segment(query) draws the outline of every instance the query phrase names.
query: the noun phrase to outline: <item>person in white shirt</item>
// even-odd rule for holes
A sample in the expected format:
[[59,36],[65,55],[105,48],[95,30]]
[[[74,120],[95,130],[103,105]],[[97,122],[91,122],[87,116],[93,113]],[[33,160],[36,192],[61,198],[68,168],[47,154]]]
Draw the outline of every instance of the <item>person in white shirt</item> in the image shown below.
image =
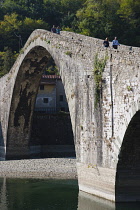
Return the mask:
[[116,36],[112,42],[112,47],[115,49],[117,49],[120,44],[119,43],[117,39],[117,38]]

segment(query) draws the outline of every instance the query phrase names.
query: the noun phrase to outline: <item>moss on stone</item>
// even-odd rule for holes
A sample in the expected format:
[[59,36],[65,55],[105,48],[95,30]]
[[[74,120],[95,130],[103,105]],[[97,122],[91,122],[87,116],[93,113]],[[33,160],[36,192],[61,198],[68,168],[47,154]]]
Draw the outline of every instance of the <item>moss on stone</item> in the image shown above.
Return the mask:
[[95,107],[96,109],[97,105],[100,101],[101,90],[102,84],[102,74],[104,70],[108,57],[106,54],[105,57],[103,59],[99,59],[98,56],[98,54],[95,55],[94,64],[94,72],[95,88]]

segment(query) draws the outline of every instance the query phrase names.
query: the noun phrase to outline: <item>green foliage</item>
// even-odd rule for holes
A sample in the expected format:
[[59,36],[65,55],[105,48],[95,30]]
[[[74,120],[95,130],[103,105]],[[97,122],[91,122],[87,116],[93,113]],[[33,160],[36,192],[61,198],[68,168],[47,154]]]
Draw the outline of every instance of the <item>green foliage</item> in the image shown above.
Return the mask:
[[114,33],[114,26],[118,21],[118,16],[116,13],[116,11],[119,5],[118,5],[117,1],[107,0],[101,1],[91,0],[87,0],[84,6],[81,10],[77,11],[77,17],[79,21],[79,29],[81,33],[87,35],[96,37],[101,38],[103,38],[107,36],[109,37],[112,30]]
[[112,41],[114,37],[114,36],[118,36],[120,43],[136,46],[140,46],[140,26],[139,21],[140,23],[140,1],[138,0],[103,0],[87,0],[81,9],[77,11],[78,25],[79,32],[86,35],[95,37],[103,39],[108,36]]
[[123,24],[124,28],[122,36],[123,43],[126,44],[137,46],[139,46],[140,47],[140,13],[140,1],[138,0],[121,0],[121,2],[119,10],[117,12],[125,24],[124,25]]
[[65,54],[71,57],[72,57],[72,52],[70,51],[66,51]]
[[[124,44],[136,46],[140,46],[140,1],[138,0],[82,0],[18,0],[6,0],[0,2],[0,52],[4,49],[3,43],[7,43],[4,45],[12,48],[12,50],[19,50],[19,40],[18,36],[21,35],[23,45],[32,31],[37,28],[51,29],[52,25],[60,26],[64,30],[72,31],[95,37],[105,39],[103,38],[108,37],[112,41],[115,35],[119,38],[119,42]],[[13,48],[17,45],[17,49]],[[15,33],[18,35],[16,37]]]
[[63,32],[64,31],[74,32],[72,28],[66,27],[62,28]]
[[12,51],[10,48],[6,47],[5,50],[4,58],[3,65],[3,69],[4,73],[8,73],[10,70],[14,62],[14,59]]
[[4,16],[4,20],[0,21],[0,51],[3,51],[6,43],[8,47],[12,48],[13,51],[19,51],[23,46],[29,36],[35,29],[40,28],[44,29],[48,29],[48,24],[41,20],[34,20],[30,18],[26,17],[22,20],[19,20],[19,16],[15,13],[10,14],[12,15],[6,15]]
[[108,56],[106,55],[104,59],[100,59],[98,58],[98,54],[96,54],[94,61],[94,73],[95,89],[95,109],[100,101],[100,99],[102,84],[102,74],[104,70]]
[[16,59],[18,54],[15,52],[13,53],[11,49],[12,48],[5,47],[4,52],[0,52],[0,77],[4,75],[9,72],[14,63]]
[[129,91],[133,91],[133,88],[131,86],[127,86],[127,90]]
[[46,40],[46,43],[49,44],[50,44],[50,40]]
[[47,75],[59,75],[58,69],[56,65],[54,66],[52,66],[46,67],[46,69],[44,73]]
[[4,52],[0,52],[0,77],[1,77],[5,74],[3,70],[4,58]]
[[53,59],[54,58],[50,58],[49,62],[48,62],[44,72],[44,74],[49,75],[59,75],[58,67],[56,65]]

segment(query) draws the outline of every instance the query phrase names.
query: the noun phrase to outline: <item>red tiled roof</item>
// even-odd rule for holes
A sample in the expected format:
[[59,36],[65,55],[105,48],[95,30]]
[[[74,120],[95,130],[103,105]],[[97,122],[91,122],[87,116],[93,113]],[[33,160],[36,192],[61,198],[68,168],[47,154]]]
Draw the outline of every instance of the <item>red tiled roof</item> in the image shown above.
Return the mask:
[[42,75],[42,78],[51,79],[61,79],[61,76],[57,75]]

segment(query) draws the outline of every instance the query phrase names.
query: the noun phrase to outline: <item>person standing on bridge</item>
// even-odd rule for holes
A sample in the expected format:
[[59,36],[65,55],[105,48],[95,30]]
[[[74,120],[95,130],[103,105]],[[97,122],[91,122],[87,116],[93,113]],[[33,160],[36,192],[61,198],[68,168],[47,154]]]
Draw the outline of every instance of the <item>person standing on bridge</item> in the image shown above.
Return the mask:
[[106,38],[103,43],[104,47],[109,47],[109,42],[108,38]]
[[60,35],[60,32],[61,30],[59,26],[56,28],[56,33]]
[[112,47],[115,49],[117,49],[120,44],[119,43],[117,39],[117,38],[116,36],[112,42]]
[[52,26],[51,31],[52,33],[56,33],[56,28],[54,24],[53,27]]

